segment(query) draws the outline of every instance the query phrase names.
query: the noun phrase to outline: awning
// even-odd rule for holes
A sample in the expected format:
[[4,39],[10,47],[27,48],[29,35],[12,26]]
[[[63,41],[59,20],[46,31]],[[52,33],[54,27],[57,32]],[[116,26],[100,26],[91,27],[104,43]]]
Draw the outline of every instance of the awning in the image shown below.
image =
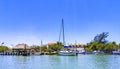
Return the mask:
[[64,48],[74,48],[71,46],[64,46]]

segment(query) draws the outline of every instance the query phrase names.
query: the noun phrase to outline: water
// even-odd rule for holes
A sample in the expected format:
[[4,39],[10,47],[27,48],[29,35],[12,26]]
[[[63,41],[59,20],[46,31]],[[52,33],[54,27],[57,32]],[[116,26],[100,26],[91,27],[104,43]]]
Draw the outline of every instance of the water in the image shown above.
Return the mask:
[[48,56],[44,55],[46,56],[25,56],[27,57],[23,56],[0,56],[0,69],[120,69],[120,56],[118,55],[87,55],[71,56]]

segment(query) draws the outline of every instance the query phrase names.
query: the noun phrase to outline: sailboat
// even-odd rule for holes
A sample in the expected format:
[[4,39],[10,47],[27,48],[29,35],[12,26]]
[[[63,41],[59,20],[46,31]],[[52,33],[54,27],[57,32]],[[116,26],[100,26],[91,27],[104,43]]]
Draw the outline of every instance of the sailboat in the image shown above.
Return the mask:
[[[65,42],[64,29],[64,20],[62,18],[62,27],[60,28],[62,28],[60,32],[60,34],[61,36],[61,33],[64,33],[62,35],[63,37],[63,44],[64,48],[58,52],[58,55],[65,56],[77,56],[76,50],[70,50],[69,48],[73,46],[65,46]],[[60,36],[59,37],[59,42],[60,40]],[[61,32],[61,31],[62,31],[63,32]],[[69,50],[68,51],[68,49],[69,49]]]

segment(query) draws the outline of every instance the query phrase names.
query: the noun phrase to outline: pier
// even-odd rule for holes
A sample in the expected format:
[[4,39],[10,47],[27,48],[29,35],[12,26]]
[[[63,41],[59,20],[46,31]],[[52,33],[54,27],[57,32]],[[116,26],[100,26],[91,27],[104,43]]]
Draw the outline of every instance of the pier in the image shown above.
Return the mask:
[[0,55],[18,55],[29,56],[30,54],[34,54],[34,52],[33,52],[31,47],[30,47],[26,44],[20,44],[16,45],[16,46],[12,48],[12,52],[6,52],[4,51],[0,53]]

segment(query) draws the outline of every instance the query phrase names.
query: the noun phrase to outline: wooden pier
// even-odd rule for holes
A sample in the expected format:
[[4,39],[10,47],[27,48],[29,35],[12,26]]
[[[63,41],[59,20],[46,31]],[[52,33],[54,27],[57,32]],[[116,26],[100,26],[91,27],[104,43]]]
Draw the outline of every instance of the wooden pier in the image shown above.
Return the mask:
[[45,55],[49,53],[43,52],[35,52],[34,47],[31,47],[26,44],[19,44],[12,48],[12,51],[8,52],[2,51],[4,52],[0,52],[0,55],[4,55],[17,56],[24,56],[37,55]]
[[12,48],[12,52],[4,52],[4,51],[0,53],[0,55],[20,55],[27,56],[31,55],[32,51],[31,50],[33,49],[26,44],[20,44],[16,45],[16,46]]

